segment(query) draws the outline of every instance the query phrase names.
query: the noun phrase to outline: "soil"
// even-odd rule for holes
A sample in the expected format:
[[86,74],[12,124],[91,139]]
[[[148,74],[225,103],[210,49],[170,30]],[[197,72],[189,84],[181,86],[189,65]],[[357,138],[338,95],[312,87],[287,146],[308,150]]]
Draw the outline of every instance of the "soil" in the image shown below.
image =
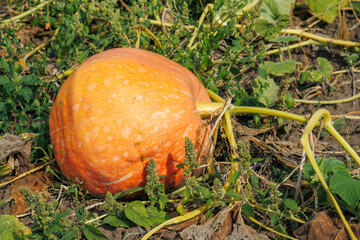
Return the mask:
[[[268,159],[265,163],[255,165],[254,169],[266,179],[272,180],[270,167],[275,166],[288,171],[301,162],[303,151],[300,140],[305,125],[290,122],[282,127],[271,127],[266,132],[258,130],[251,135],[244,136],[244,132],[251,118],[247,117],[237,117],[234,127],[238,139],[246,142],[250,147],[252,158]],[[187,222],[165,228],[149,239],[261,239],[280,239],[280,237],[259,227],[239,214],[239,208],[234,207],[230,209],[220,209],[207,222],[202,215]],[[333,76],[329,81],[322,83],[306,83],[302,85],[290,85],[289,89],[297,99],[305,98],[313,93],[318,94],[311,99],[328,100],[343,99],[359,92],[359,73],[353,73],[348,72]],[[291,51],[291,57],[307,67],[317,68],[317,57],[324,57],[332,64],[334,71],[350,69],[341,55],[343,48],[336,46],[330,47],[313,45],[295,49]],[[333,137],[319,134],[319,129],[313,131],[315,151],[316,157],[335,157],[348,163],[351,158],[342,148]],[[351,102],[334,105],[298,104],[289,111],[297,114],[310,116],[318,109],[325,108],[334,116],[351,116],[350,114],[356,112],[359,116],[359,100]],[[21,185],[14,183],[0,189],[0,202],[11,202],[4,207],[0,209],[0,214],[7,214],[18,215],[29,212],[23,207],[14,211],[16,204],[20,204],[18,199],[12,190]],[[42,186],[52,186],[53,176],[40,170],[39,174],[29,175],[20,184],[27,185],[34,182],[37,189],[45,194],[45,198],[50,202],[55,201],[57,196],[52,193],[52,187],[44,188]],[[141,227],[124,228],[114,228],[107,225],[103,225],[98,228],[110,239],[138,239],[148,231]],[[340,129],[340,133],[351,146],[359,152],[360,142],[360,120],[348,118],[344,127]],[[334,37],[340,28],[340,22],[337,18],[332,24],[320,22],[308,31]],[[351,11],[347,11],[346,24],[349,30],[349,39],[356,42],[360,42],[360,30],[358,22]],[[291,23],[295,27],[306,27],[304,21],[310,16],[304,16],[304,20],[294,16]],[[31,215],[27,214],[19,218],[26,226],[33,226],[33,221]],[[75,204],[70,200],[61,203],[61,209],[73,208]],[[102,201],[97,199],[85,200],[86,205],[91,206]],[[101,207],[94,207],[91,211],[100,215],[104,213]],[[271,55],[267,60],[279,61],[278,55]],[[283,187],[282,191],[289,191],[288,194],[293,194],[293,190]],[[247,80],[251,80],[256,76],[249,72]],[[261,141],[266,145],[265,149],[260,146]],[[284,51],[284,59],[290,57]],[[352,169],[356,165],[346,164]],[[8,177],[0,182],[6,181],[13,177]],[[269,222],[264,224],[269,226]]]

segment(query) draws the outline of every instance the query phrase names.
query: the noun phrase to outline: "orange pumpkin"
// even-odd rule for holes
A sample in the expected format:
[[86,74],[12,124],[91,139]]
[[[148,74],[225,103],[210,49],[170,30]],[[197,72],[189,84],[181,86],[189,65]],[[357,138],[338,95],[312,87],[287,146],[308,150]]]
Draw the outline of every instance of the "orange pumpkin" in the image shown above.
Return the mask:
[[51,139],[54,147],[54,153],[61,171],[73,181],[81,183],[83,187],[91,193],[100,196],[109,191],[113,194],[139,186],[144,186],[146,179],[146,166],[150,158],[154,159],[157,165],[158,175],[166,175],[164,186],[168,189],[181,186],[183,182],[183,171],[175,167],[183,162],[185,154],[184,147],[185,137],[189,137],[199,150],[204,141],[208,127],[204,127],[204,123],[196,111],[195,101],[209,102],[210,99],[205,89],[196,77],[184,67],[158,54],[139,49],[125,48],[118,48],[105,51],[88,59],[65,81],[58,94],[52,109],[49,122]]

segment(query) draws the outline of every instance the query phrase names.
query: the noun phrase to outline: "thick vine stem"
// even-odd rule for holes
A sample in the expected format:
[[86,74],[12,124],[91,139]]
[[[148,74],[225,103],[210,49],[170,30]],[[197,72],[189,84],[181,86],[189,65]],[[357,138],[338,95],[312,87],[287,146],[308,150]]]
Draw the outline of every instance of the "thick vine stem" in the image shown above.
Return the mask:
[[212,207],[208,204],[206,204],[201,207],[197,209],[185,214],[182,216],[175,217],[157,226],[149,231],[141,240],[146,240],[156,232],[162,228],[166,226],[174,224],[183,222],[196,216],[210,209]]
[[349,145],[340,135],[335,129],[332,124],[330,112],[325,109],[320,109],[311,117],[308,123],[305,128],[304,132],[300,140],[303,147],[312,166],[322,185],[328,194],[334,206],[343,222],[348,233],[351,239],[357,239],[349,225],[341,209],[336,200],[330,191],[330,190],[317,164],[313,153],[311,149],[309,139],[309,135],[313,129],[322,117],[324,121],[324,128],[332,134],[332,135],[346,150],[354,159],[360,167],[360,158],[356,153]]
[[305,37],[318,41],[330,44],[340,45],[344,46],[353,47],[360,47],[360,42],[357,42],[340,40],[332,38],[324,37],[310,33],[306,32],[302,29],[284,29],[280,32],[286,34],[291,34]]
[[332,100],[326,100],[322,101],[316,100],[308,100],[294,99],[294,101],[299,103],[316,104],[324,105],[329,104],[338,104],[343,103],[350,102],[359,98],[360,98],[360,94],[358,94],[344,99]]
[[[261,114],[270,115],[280,117],[297,121],[297,122],[306,123],[307,121],[306,117],[299,115],[282,111],[271,109],[259,107],[247,107],[230,105],[228,109],[231,116],[235,115],[236,114],[246,113]],[[207,102],[196,102],[196,107],[198,112],[201,117],[207,118],[212,116],[216,116],[219,111],[223,108],[224,103],[212,102],[211,103]]]

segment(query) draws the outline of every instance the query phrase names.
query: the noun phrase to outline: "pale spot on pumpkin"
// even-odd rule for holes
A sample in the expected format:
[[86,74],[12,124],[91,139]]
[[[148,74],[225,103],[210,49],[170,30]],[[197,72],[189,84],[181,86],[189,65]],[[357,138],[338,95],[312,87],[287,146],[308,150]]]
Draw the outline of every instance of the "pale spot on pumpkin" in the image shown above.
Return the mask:
[[140,73],[146,73],[147,71],[145,68],[139,67],[138,70]]
[[177,88],[173,88],[173,91],[178,92],[178,89]]
[[168,97],[172,99],[175,99],[176,100],[181,98],[177,95],[173,94],[169,94]]
[[148,82],[137,81],[137,85],[138,84],[141,86],[149,87],[150,85],[150,83]]
[[124,80],[123,83],[124,85],[128,85],[129,84],[129,80]]
[[121,125],[123,121],[123,119],[117,119],[116,122],[117,125]]
[[180,119],[180,114],[178,113],[172,113],[172,117],[176,120]]
[[124,76],[118,73],[116,75],[116,79],[124,79]]
[[84,110],[87,111],[89,110],[90,106],[89,104],[85,103],[83,105]]
[[141,141],[142,140],[142,136],[138,134],[136,134],[136,141]]
[[110,127],[109,126],[105,126],[103,129],[104,132],[106,133],[110,131]]
[[121,135],[126,138],[130,136],[131,132],[131,128],[126,126],[127,127],[122,128],[121,131]]
[[151,130],[151,133],[155,133],[158,132],[159,128],[159,126],[155,126],[153,130],[152,132]]
[[124,152],[122,155],[126,158],[130,155],[129,154],[128,152]]
[[164,96],[162,97],[166,100],[170,99],[166,96]]
[[186,91],[182,91],[180,92],[192,98],[193,96],[190,92]]
[[189,124],[184,131],[182,135],[183,138],[188,137],[190,132],[191,132],[193,128],[193,124]]
[[158,146],[154,146],[153,149],[153,151],[157,151],[158,150]]
[[96,111],[100,114],[103,114],[103,109],[100,109]]
[[167,123],[163,123],[162,127],[163,125],[163,128],[167,128],[168,126],[168,124]]
[[171,146],[172,144],[173,143],[169,141],[167,142],[166,142],[164,146],[167,147]]
[[112,98],[116,98],[117,96],[116,92],[115,94],[114,92],[111,96]]
[[73,107],[73,111],[77,112],[79,110],[80,106],[80,104],[75,104]]
[[150,119],[156,119],[160,118],[165,119],[170,111],[171,110],[167,109],[164,111],[158,111],[154,113],[150,116]]
[[112,160],[115,162],[119,161],[121,158],[119,156],[115,155]]
[[137,126],[136,122],[132,122],[132,126],[135,127]]
[[143,99],[143,96],[141,95],[139,95],[135,98],[140,101]]
[[92,91],[96,88],[97,84],[98,83],[94,82],[90,84],[87,88],[89,91]]
[[85,142],[88,143],[90,142],[90,136],[86,135],[84,138]]
[[109,136],[107,137],[108,141],[111,141],[115,138],[113,136]]

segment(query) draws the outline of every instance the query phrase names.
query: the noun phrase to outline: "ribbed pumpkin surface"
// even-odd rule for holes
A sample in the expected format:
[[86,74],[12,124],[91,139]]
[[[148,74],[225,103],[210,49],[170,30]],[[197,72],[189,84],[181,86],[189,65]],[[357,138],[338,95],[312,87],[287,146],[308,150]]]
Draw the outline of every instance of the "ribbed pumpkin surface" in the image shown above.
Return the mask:
[[190,71],[176,63],[160,55],[142,50],[127,48],[107,50],[88,59],[65,81],[58,94],[52,109],[49,122],[51,138],[54,148],[55,157],[62,172],[74,181],[82,183],[83,187],[91,193],[97,195],[102,195],[108,191],[114,194],[121,191],[144,185],[146,172],[145,168],[150,158],[155,160],[159,175],[166,175],[165,184],[167,189],[180,186],[183,181],[183,172],[175,167],[184,160],[184,147],[185,137],[189,137],[199,147],[204,142],[204,133],[207,129],[197,112],[195,106],[195,101],[210,101],[208,94],[197,78]]

